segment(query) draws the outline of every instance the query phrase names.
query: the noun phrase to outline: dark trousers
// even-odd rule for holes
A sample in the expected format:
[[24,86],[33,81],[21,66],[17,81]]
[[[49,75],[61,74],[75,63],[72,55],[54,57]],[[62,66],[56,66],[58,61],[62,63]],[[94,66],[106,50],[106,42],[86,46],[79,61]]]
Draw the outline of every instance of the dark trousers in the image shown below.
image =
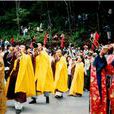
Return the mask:
[[72,76],[70,75],[68,75],[68,87],[70,90],[72,80]]

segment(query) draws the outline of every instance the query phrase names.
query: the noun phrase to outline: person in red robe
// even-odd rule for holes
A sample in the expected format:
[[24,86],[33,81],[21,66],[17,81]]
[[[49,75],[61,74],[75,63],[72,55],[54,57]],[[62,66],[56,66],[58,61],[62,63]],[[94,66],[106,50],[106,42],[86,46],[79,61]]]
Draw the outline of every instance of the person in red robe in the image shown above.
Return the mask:
[[33,36],[32,40],[30,44],[30,48],[33,49],[35,44],[36,44],[36,36]]
[[46,46],[49,36],[50,35],[46,32],[45,36],[44,37],[44,48]]
[[15,43],[13,35],[11,39],[10,38],[10,42],[13,46],[14,45],[14,41]]
[[105,69],[107,65],[107,63],[106,59],[104,55],[107,53],[108,49],[107,47],[103,47],[99,54],[100,55],[97,55],[95,59],[92,60],[91,66],[91,70],[90,85],[90,114],[107,114],[107,98],[106,83],[106,71]]
[[108,55],[104,59],[104,61],[102,56],[104,52],[105,55],[107,51],[107,48],[104,48],[100,53],[95,59],[92,66],[91,67],[91,74],[90,91],[90,114],[114,114],[114,58],[113,49],[114,48],[110,47],[108,49]]
[[63,50],[65,41],[64,34],[61,34],[61,42],[60,40],[61,44],[60,46]]

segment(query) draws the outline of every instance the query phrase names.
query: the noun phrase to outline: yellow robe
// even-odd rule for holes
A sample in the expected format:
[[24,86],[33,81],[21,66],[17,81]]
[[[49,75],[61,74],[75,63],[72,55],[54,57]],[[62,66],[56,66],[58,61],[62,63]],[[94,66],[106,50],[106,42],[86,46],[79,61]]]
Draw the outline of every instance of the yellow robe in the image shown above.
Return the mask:
[[54,87],[53,86],[54,82],[53,79],[53,75],[52,71],[50,58],[48,54],[46,53],[48,52],[43,51],[36,57],[36,61],[35,74],[35,79],[37,82],[37,88],[36,86],[37,90],[38,91],[42,94],[45,92],[53,92]]
[[58,62],[56,64],[55,78],[54,86],[54,90],[58,90],[62,92],[66,92],[68,89],[68,83],[67,85],[68,79],[68,74],[67,65],[66,58],[62,56]]
[[17,78],[16,83],[15,89],[15,93],[20,92],[25,92],[28,97],[31,96],[35,95],[35,86],[34,73],[31,59],[30,55],[27,55],[23,53],[21,59],[20,60],[20,64]]
[[84,80],[84,65],[81,61],[80,63],[76,63],[76,65],[74,75],[71,86],[70,91],[70,95],[75,95],[76,93],[83,94]]
[[4,66],[2,57],[0,55],[0,114],[5,114],[6,108],[6,102],[5,91],[4,88],[5,90],[4,83]]

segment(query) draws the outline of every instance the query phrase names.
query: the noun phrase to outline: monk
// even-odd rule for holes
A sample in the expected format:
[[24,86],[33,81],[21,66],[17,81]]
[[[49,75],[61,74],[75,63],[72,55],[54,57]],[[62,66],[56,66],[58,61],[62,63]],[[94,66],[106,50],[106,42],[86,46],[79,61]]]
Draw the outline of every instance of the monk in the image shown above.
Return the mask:
[[83,57],[82,56],[78,56],[76,63],[75,70],[73,78],[71,85],[70,91],[69,95],[72,96],[77,96],[81,97],[83,93],[84,83],[84,63],[81,61],[83,61]]
[[[43,47],[41,43],[38,43],[38,53],[40,53],[36,56],[35,65],[35,76],[36,90],[38,94],[38,95],[43,94],[44,94],[44,95],[46,98],[46,103],[49,103],[49,93],[53,92],[53,80],[54,82],[53,78],[53,74],[51,66],[51,61],[49,56],[46,51],[43,50]],[[32,97],[33,100],[29,103],[31,104],[36,103],[37,96]]]
[[68,72],[66,58],[62,55],[62,51],[61,50],[57,50],[56,53],[56,58],[55,56],[56,64],[55,74],[54,78],[55,76],[54,85],[55,98],[63,98],[63,93],[68,91],[68,83],[67,85],[68,79]]
[[5,114],[6,110],[6,101],[5,92],[4,79],[4,65],[2,56],[0,56],[0,114]]
[[26,49],[25,51],[25,47],[26,46],[22,45],[20,47],[20,52],[16,52],[19,53],[15,55],[17,55],[17,59],[15,61],[14,66],[11,73],[10,74],[10,75],[7,82],[6,94],[8,99],[14,99],[16,101],[15,104],[16,114],[20,114],[22,110],[23,106],[23,103],[26,102],[28,96],[29,97],[35,95],[35,89],[34,76],[34,72],[31,59],[30,56],[26,55],[25,53]]

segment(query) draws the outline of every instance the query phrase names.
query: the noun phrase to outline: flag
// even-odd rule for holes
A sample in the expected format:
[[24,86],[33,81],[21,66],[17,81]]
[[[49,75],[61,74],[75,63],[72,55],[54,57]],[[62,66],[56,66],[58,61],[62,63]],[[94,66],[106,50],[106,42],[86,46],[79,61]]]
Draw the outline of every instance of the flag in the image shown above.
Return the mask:
[[98,42],[100,38],[100,35],[96,32],[95,32],[93,37],[92,50],[93,50],[97,47],[99,46],[99,42]]

